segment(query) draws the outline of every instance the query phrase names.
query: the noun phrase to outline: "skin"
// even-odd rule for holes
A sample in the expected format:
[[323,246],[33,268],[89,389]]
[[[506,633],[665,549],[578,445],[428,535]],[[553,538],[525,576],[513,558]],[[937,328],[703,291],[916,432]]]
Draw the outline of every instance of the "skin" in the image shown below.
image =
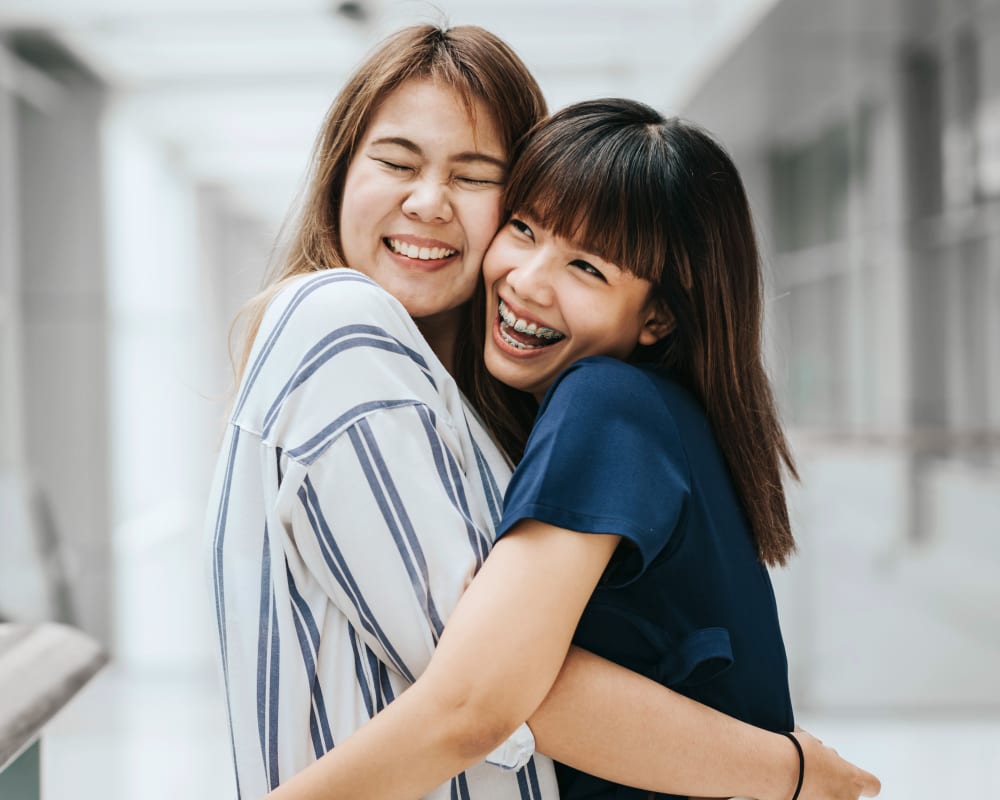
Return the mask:
[[364,266],[364,271],[404,305],[446,367],[450,367],[460,309],[471,297],[486,250],[499,224],[500,195],[506,171],[506,153],[491,114],[479,103],[474,104],[475,127],[456,93],[429,80],[411,80],[390,94],[379,107],[347,171],[341,215],[340,232],[346,263]]
[[[569,645],[578,619],[619,537],[583,535],[528,520],[499,542],[451,616],[429,667],[418,681],[359,731],[268,795],[273,800],[318,800],[322,798],[417,798],[484,757],[527,719],[536,737],[536,750],[607,779],[676,793],[714,796],[751,795],[764,800],[788,800],[799,772],[796,753],[784,737],[749,726],[691,701],[617,665]],[[503,179],[473,153],[498,154],[485,110],[477,110],[478,131],[455,94],[427,81],[410,81],[388,97],[379,110],[348,170],[341,235],[347,263],[364,271],[405,304],[446,366],[450,364],[458,308],[471,297],[482,257],[498,222],[500,191],[489,178]],[[804,731],[801,738],[809,764],[801,800],[849,800],[878,791],[878,780],[843,760]],[[458,252],[427,270],[391,254],[386,239],[441,242]],[[625,308],[636,317],[629,336],[662,335],[663,318],[646,314],[653,326],[641,323],[649,292],[632,282]],[[566,326],[570,342],[592,341],[575,315],[550,318]],[[544,304],[514,275],[519,291],[540,315]],[[468,178],[488,181],[477,188],[467,187]],[[533,651],[530,663],[521,655]]]
[[[669,317],[652,301],[652,283],[630,273],[573,242],[551,234],[525,215],[516,215],[498,232],[482,266],[488,294],[485,358],[488,370],[502,382],[534,394],[539,400],[558,374],[568,365],[588,355],[605,355],[625,359],[638,344],[653,345],[670,330]],[[499,312],[501,301],[508,321],[511,316],[561,334],[562,338],[531,336],[529,332],[512,331]]]

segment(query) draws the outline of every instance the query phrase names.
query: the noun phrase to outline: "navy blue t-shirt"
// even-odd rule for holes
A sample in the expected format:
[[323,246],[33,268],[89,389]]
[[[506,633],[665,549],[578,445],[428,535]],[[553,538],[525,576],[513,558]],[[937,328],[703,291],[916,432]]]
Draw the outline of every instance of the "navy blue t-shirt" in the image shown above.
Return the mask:
[[[577,645],[652,678],[689,697],[756,726],[776,731],[794,729],[787,677],[787,664],[772,587],[765,567],[759,562],[750,530],[726,464],[703,409],[687,391],[658,370],[594,356],[574,363],[559,376],[544,398],[524,455],[507,490],[498,538],[523,519],[535,519],[577,532],[621,534],[622,540],[606,572],[587,605],[573,640]],[[625,788],[557,764],[562,800],[586,798],[648,798],[648,792]]]

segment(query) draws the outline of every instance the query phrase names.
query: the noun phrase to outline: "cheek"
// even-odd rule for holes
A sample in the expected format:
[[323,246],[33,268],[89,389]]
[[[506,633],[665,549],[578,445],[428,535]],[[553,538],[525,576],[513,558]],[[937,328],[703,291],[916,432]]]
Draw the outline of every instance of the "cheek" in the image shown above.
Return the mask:
[[372,227],[389,212],[401,204],[399,185],[388,179],[384,174],[379,174],[370,164],[358,163],[349,169],[345,179],[341,202],[341,219],[350,223],[359,229]]
[[504,247],[499,237],[490,245],[485,254],[482,265],[482,269],[484,280],[488,286],[498,280],[501,276],[503,271],[501,266],[504,262]]
[[627,304],[621,308],[615,317],[617,323],[607,328],[607,340],[614,343],[614,350],[607,354],[623,359],[628,357],[634,350],[638,342],[639,335],[642,327],[643,317],[640,310],[631,304]]
[[348,236],[359,229],[366,216],[363,212],[366,205],[366,200],[363,182],[352,168],[346,176],[341,201],[340,218],[341,236]]
[[480,251],[486,250],[496,233],[499,226],[500,210],[500,196],[498,192],[490,192],[474,198],[463,204],[462,215],[465,234],[471,248]]

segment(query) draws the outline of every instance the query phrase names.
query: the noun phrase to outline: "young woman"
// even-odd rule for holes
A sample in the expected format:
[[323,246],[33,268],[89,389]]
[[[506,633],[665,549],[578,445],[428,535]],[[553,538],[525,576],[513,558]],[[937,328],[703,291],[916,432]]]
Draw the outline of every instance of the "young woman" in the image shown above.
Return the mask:
[[[772,731],[793,730],[783,644],[765,564],[782,564],[793,549],[779,471],[792,463],[777,420],[760,357],[761,278],[751,219],[739,177],[729,158],[705,133],[630,101],[600,101],[572,106],[538,127],[515,163],[505,199],[511,216],[485,255],[486,364],[496,376],[542,400],[538,420],[507,492],[499,541],[453,613],[430,664],[414,686],[334,751],[271,795],[278,798],[414,798],[485,753],[527,717],[541,743],[550,727],[568,723],[567,707],[553,707],[570,639],[685,694]],[[617,764],[602,764],[602,776],[568,750],[558,753],[563,798],[648,798],[667,787],[655,767],[620,757]],[[877,779],[857,769],[831,790],[827,768],[806,741],[805,770],[783,786],[750,793],[757,797],[851,797],[878,793]],[[609,749],[656,730],[658,714],[633,706],[634,731],[603,724]],[[704,775],[687,782],[674,776],[669,790],[686,794],[733,794]],[[675,758],[674,744],[664,742],[663,759]]]
[[[536,548],[570,549],[577,574],[567,574],[562,594],[566,617],[577,617],[582,591],[591,591],[572,639],[576,644],[650,676],[701,702],[774,732],[794,730],[784,647],[766,565],[783,565],[794,549],[782,485],[782,467],[795,471],[774,405],[762,358],[762,279],[751,214],[738,170],[707,132],[625,99],[580,103],[556,115],[531,138],[510,180],[506,202],[513,215],[491,245],[484,263],[489,325],[484,357],[493,376],[535,395],[543,403],[525,453],[508,488],[498,539],[526,537]],[[563,798],[622,797],[620,787],[567,766],[558,769]]]
[[[319,141],[305,209],[283,271],[251,308],[247,352],[212,491],[210,525],[216,610],[238,789],[241,797],[259,797],[333,748],[402,693],[424,671],[456,602],[490,550],[509,470],[506,460],[458,389],[482,397],[494,390],[482,376],[479,338],[468,336],[467,317],[483,254],[499,222],[501,190],[513,144],[545,111],[537,86],[516,56],[497,38],[478,28],[436,29],[408,28],[386,41],[351,79],[332,106]],[[534,738],[522,725],[492,760],[516,769],[492,767],[459,727],[461,746],[477,755],[438,779],[430,797],[544,798],[557,796],[552,763],[532,748],[576,759],[593,772],[613,777],[620,764],[651,764],[661,784],[704,787],[706,793],[769,792],[794,782],[795,757],[788,742],[687,701],[650,680],[580,650],[572,650]],[[520,419],[497,400],[483,407],[498,438],[512,444]],[[812,740],[806,741],[828,772],[824,787],[839,787],[853,768]],[[643,715],[656,711],[652,729],[642,727]]]

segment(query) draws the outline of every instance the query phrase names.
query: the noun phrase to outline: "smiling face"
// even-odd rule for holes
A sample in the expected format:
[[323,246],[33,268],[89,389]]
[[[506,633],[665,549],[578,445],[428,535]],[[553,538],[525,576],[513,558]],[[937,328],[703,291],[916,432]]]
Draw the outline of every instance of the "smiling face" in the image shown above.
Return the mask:
[[389,94],[376,111],[346,173],[340,222],[341,245],[347,265],[364,272],[397,298],[421,325],[454,330],[459,309],[472,296],[484,253],[498,225],[500,197],[508,158],[491,114],[477,102],[472,115],[454,90],[431,80],[412,79]]
[[626,360],[638,345],[653,345],[669,331],[668,318],[653,299],[652,283],[633,274],[542,227],[526,215],[515,215],[497,234],[486,255],[483,268],[487,291],[487,325],[485,351],[486,367],[499,381],[533,394],[539,399],[565,367],[586,356],[605,355]]

